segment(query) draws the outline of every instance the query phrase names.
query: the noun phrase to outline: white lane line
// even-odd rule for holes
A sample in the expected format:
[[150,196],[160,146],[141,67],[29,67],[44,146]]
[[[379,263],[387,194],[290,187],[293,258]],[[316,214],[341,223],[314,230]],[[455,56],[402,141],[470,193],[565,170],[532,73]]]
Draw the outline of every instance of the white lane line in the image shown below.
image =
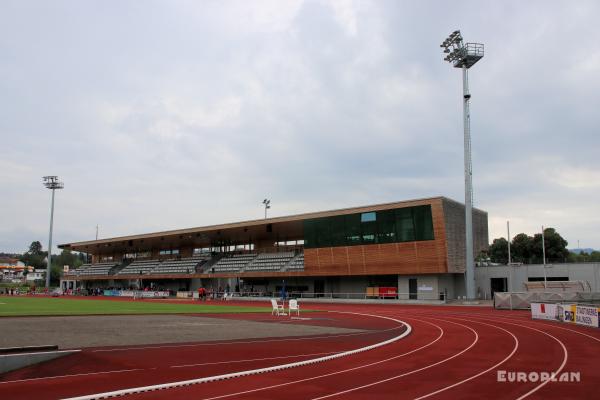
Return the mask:
[[[445,333],[443,329],[439,325],[425,321],[419,321],[428,324],[437,328],[440,332],[437,338],[430,342],[420,347],[404,353],[385,359],[354,367],[325,374],[283,383],[268,386],[259,388],[242,391],[203,399],[204,400],[213,400],[236,396],[283,387],[295,384],[307,382],[332,376],[369,367],[375,365],[379,364],[400,358],[419,351],[433,345],[443,337]],[[416,319],[411,317],[407,319]]]
[[177,365],[171,366],[168,368],[181,368],[199,366],[226,364],[239,363],[259,361],[264,361],[280,359],[304,357],[322,355],[326,355],[340,353],[338,352],[322,352],[320,353],[302,354],[271,357],[265,358],[246,359],[238,360],[231,360],[216,362],[201,363],[195,364]]
[[[558,376],[566,364],[568,359],[568,351],[566,347],[562,341],[554,336],[544,331],[525,325],[522,323],[515,323],[504,321],[498,321],[498,319],[477,317],[480,319],[483,319],[488,321],[499,322],[506,324],[512,325],[539,332],[551,338],[557,342],[562,347],[563,351],[563,360],[561,364],[557,370],[553,372],[553,376]],[[552,381],[550,380],[546,380],[541,383],[528,392],[521,396],[515,400],[521,400],[525,398],[534,393]]]
[[[78,377],[85,376],[87,377],[95,375],[141,371],[155,370],[159,367],[152,367],[148,368],[140,368],[105,371],[86,373],[62,375],[42,377],[24,379],[0,382],[0,384],[17,383],[41,380]],[[304,357],[322,355],[334,354],[338,352],[321,352],[323,353],[300,354],[274,357],[250,359],[234,360],[215,362],[193,364],[168,366],[167,368],[181,368],[199,366],[203,366],[234,363],[239,363],[259,361],[265,361],[279,359]]]
[[370,387],[384,383],[406,376],[428,369],[446,362],[451,360],[463,354],[468,351],[475,346],[479,339],[478,333],[473,329],[465,325],[458,323],[450,321],[445,321],[447,322],[465,327],[473,332],[475,336],[473,342],[467,347],[461,351],[453,355],[435,363],[429,364],[424,367],[409,371],[405,373],[397,375],[391,377],[355,387],[323,396],[317,397],[311,400],[319,400],[323,399],[337,396]]
[[274,366],[219,375],[163,384],[146,386],[114,391],[74,397],[64,400],[92,400],[101,399],[139,393],[185,386],[228,379],[257,374],[276,371],[308,365],[331,360],[370,350],[392,343],[409,335],[412,329],[410,325],[400,320],[388,317],[350,312],[337,312],[342,314],[346,314],[372,317],[390,320],[406,326],[406,330],[401,334],[390,339],[360,348],[344,352],[312,359]]
[[318,339],[329,339],[343,337],[378,334],[399,329],[399,327],[396,327],[383,330],[360,332],[332,335],[314,336],[295,338],[267,339],[262,339],[242,341],[226,342],[194,343],[196,344],[168,345],[136,347],[118,348],[102,349],[93,350],[90,352],[102,352],[131,351],[153,349],[171,348],[190,347],[196,347],[217,346],[242,344],[263,343],[294,341],[300,341]]
[[[582,335],[596,341],[600,342],[600,339],[591,335],[581,332],[577,330],[564,327],[558,326],[554,322],[550,321],[535,320],[527,319],[525,321],[521,321],[520,319],[503,316],[501,317],[497,317],[498,319],[514,321],[525,322],[535,324],[539,327],[541,325],[558,329],[563,330]],[[485,317],[487,315],[482,314],[474,314],[478,316]]]
[[489,372],[498,367],[510,359],[514,355],[517,350],[519,346],[519,342],[516,336],[511,332],[503,328],[494,325],[479,321],[474,321],[463,318],[453,317],[448,317],[448,318],[461,320],[462,321],[468,321],[477,323],[493,327],[501,330],[506,332],[511,335],[514,341],[514,346],[512,350],[509,355],[499,362],[491,367],[479,373],[461,381],[445,387],[417,398],[413,400],[420,400],[440,393],[455,387],[472,380],[484,374]]
[[[32,378],[17,380],[8,381],[0,382],[0,385],[5,384],[26,382],[40,380],[45,380],[62,378],[73,377],[85,376],[106,374],[115,373],[135,371],[149,370],[146,368],[138,368],[136,369],[127,369],[121,370],[105,371],[89,373],[72,374],[68,375],[54,376]],[[155,368],[148,368],[151,369],[157,369]]]

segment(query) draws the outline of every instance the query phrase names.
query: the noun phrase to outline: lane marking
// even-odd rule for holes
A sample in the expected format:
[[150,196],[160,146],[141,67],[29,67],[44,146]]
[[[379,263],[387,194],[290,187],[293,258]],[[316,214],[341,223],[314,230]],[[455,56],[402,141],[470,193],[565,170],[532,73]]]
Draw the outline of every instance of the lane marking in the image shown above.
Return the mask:
[[315,353],[294,355],[280,356],[264,358],[249,359],[224,361],[204,363],[193,364],[181,365],[170,366],[169,368],[180,368],[197,366],[216,365],[220,364],[239,363],[258,361],[262,361],[279,359],[292,358],[306,357],[310,356],[323,355],[336,354],[340,352],[322,352],[320,353]]
[[[105,371],[89,373],[72,374],[68,375],[54,376],[43,377],[33,378],[0,382],[0,385],[4,384],[25,382],[41,380],[55,379],[69,377],[73,377],[94,375],[107,374],[114,373],[136,371],[149,370],[144,368],[139,368],[135,369],[129,369],[109,371]],[[151,369],[157,369],[155,368],[148,368]]]
[[[514,345],[513,349],[509,355],[499,362],[491,367],[479,373],[461,381],[445,387],[430,393],[414,399],[415,400],[420,400],[435,395],[452,388],[460,385],[474,379],[482,375],[491,371],[507,361],[514,355],[517,350],[519,346],[519,342],[516,336],[511,332],[503,328],[490,324],[478,321],[470,321],[477,323],[490,326],[504,331],[511,335],[514,341]],[[465,321],[469,321],[468,319],[455,317],[446,317],[448,318],[461,320]]]
[[216,342],[191,344],[171,345],[151,346],[137,347],[119,348],[101,349],[93,350],[90,352],[98,352],[129,351],[153,349],[189,347],[194,347],[217,346],[242,344],[279,342],[292,341],[299,341],[317,339],[325,339],[354,336],[378,334],[400,329],[402,327],[395,327],[383,330],[360,332],[342,334],[318,336],[314,336],[294,338],[267,339],[261,340],[260,339],[243,341],[227,342]]
[[390,320],[406,326],[406,330],[399,335],[387,340],[367,346],[344,352],[321,357],[315,359],[307,360],[274,366],[225,374],[201,378],[156,385],[146,386],[106,392],[74,397],[69,398],[64,400],[94,400],[126,395],[129,394],[140,393],[172,388],[222,380],[263,373],[276,371],[308,365],[331,360],[370,350],[392,343],[405,337],[411,333],[412,327],[408,324],[398,319],[382,316],[349,312],[338,312],[344,314],[366,316]]
[[[417,352],[434,344],[444,336],[445,332],[439,325],[425,321],[419,321],[434,326],[440,331],[438,337],[431,342],[418,348],[412,350],[386,359],[380,360],[370,363],[361,365],[343,370],[333,372],[325,374],[297,380],[254,389],[206,398],[202,400],[213,400],[257,392],[291,385],[319,379],[344,373],[372,366],[403,357],[410,354]],[[408,319],[417,319],[412,317]]]
[[[557,370],[553,372],[554,376],[558,376],[566,364],[568,359],[568,351],[566,347],[562,341],[554,336],[548,333],[538,329],[525,325],[521,323],[520,324],[504,321],[499,321],[492,318],[488,318],[478,317],[482,319],[489,321],[500,322],[511,325],[522,327],[526,329],[533,330],[541,333],[552,338],[554,340],[562,347],[563,351],[563,360],[561,364]],[[550,380],[546,380],[535,387],[523,395],[517,398],[516,400],[521,400],[525,398],[534,393],[552,381]]]
[[472,343],[467,347],[458,353],[455,354],[442,360],[411,371],[367,384],[358,386],[348,389],[323,396],[312,398],[312,400],[319,400],[323,399],[337,396],[373,386],[390,381],[422,371],[428,369],[446,362],[451,360],[463,354],[473,348],[479,340],[479,336],[477,332],[473,329],[465,325],[458,323],[450,321],[445,321],[454,324],[462,326],[470,330],[474,333],[475,337]]

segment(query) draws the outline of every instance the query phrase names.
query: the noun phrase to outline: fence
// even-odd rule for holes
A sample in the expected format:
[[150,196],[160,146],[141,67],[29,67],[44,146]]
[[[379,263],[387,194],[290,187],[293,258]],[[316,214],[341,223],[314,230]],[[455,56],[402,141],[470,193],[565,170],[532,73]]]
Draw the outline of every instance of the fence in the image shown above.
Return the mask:
[[600,292],[496,292],[494,295],[494,307],[497,309],[531,309],[531,303],[577,303],[600,304]]

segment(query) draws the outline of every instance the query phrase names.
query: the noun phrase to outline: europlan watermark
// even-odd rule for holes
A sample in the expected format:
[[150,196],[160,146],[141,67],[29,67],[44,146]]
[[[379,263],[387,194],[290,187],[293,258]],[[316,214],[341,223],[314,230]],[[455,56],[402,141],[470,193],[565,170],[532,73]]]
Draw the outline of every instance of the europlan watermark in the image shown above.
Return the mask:
[[528,372],[520,371],[515,371],[497,370],[497,382],[507,382],[511,383],[515,382],[522,383],[533,382],[531,383],[548,381],[553,382],[580,382],[581,378],[580,372],[563,372],[559,374],[552,372],[542,372],[532,371]]

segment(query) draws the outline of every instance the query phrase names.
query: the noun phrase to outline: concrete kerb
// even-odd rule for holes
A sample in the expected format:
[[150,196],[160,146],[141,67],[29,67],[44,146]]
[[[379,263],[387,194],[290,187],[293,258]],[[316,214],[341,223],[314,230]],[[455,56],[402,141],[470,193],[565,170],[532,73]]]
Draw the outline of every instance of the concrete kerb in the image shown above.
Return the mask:
[[72,350],[61,350],[53,351],[31,352],[0,355],[0,374],[1,374],[28,366],[76,353],[82,351],[78,349]]

